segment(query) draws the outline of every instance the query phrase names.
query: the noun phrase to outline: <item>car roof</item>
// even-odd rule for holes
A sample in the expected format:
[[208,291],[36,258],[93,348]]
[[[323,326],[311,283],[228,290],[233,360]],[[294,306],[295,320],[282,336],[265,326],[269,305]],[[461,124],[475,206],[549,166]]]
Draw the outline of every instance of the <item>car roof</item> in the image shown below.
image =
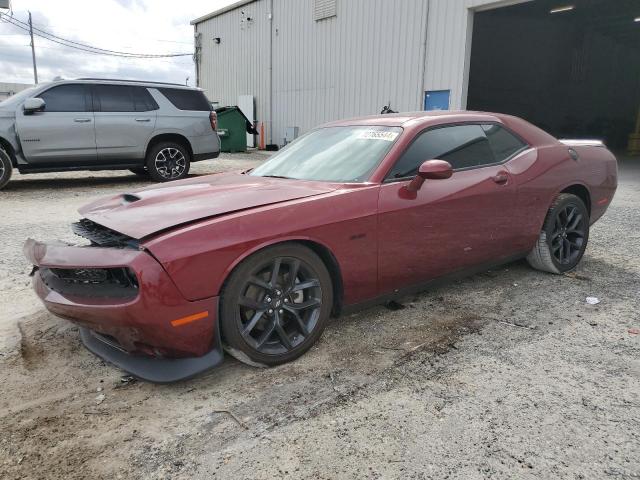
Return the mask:
[[389,114],[382,114],[358,117],[329,123],[323,126],[352,126],[356,125],[375,126],[391,126],[404,127],[416,124],[430,124],[453,123],[485,121],[490,122],[502,122],[503,115],[494,113],[469,111],[440,111],[425,111],[405,112]]
[[326,124],[320,127],[345,126],[379,126],[400,127],[409,131],[413,130],[417,131],[434,126],[449,124],[474,122],[499,123],[514,132],[530,145],[554,145],[558,143],[557,139],[543,130],[520,118],[510,115],[498,113],[458,110],[460,111],[422,111],[372,115],[338,121]]
[[38,87],[45,86],[49,86],[65,84],[95,84],[118,85],[130,85],[141,86],[151,88],[167,88],[202,91],[202,88],[193,87],[180,84],[164,82],[120,79],[82,78],[75,79],[60,79],[49,82],[45,82],[38,84]]

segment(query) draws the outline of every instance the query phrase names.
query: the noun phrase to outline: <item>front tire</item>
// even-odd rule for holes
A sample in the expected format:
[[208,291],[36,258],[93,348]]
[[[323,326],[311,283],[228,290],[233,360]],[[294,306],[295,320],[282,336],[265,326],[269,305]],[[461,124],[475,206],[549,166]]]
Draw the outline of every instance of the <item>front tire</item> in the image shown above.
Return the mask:
[[147,155],[146,162],[146,169],[151,178],[157,182],[164,182],[182,179],[187,177],[190,167],[190,155],[186,148],[180,144],[172,142],[161,142],[150,149]]
[[548,211],[542,230],[534,248],[527,257],[527,261],[533,268],[550,273],[560,274],[575,268],[582,258],[588,242],[589,232],[589,213],[583,201],[575,195],[562,193],[558,195]]
[[298,358],[316,343],[329,320],[333,302],[333,292],[331,278],[322,260],[311,250],[301,245],[290,243],[265,249],[249,257],[233,271],[223,290],[220,310],[221,316],[220,323],[223,338],[231,354],[245,363],[258,364],[270,366],[282,364]]
[[4,150],[0,149],[0,189],[2,189],[9,181],[12,175],[12,167],[11,160],[8,154]]

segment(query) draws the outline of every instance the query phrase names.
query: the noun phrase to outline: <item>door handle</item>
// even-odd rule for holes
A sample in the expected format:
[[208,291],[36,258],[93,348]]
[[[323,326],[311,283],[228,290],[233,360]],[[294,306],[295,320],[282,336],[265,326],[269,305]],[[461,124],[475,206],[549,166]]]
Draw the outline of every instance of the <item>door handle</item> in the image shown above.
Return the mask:
[[150,119],[148,118],[136,118],[135,121],[140,122],[150,122]]
[[91,119],[87,118],[76,118],[75,117],[74,122],[81,123],[86,123],[91,121]]
[[509,179],[509,176],[507,172],[502,171],[492,177],[492,179],[496,184],[503,185],[507,183]]

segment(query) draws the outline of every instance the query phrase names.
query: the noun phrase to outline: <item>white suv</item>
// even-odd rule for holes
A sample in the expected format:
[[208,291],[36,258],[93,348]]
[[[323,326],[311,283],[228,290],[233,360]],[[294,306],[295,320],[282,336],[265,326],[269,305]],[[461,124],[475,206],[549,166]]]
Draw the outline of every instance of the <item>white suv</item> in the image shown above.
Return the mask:
[[25,90],[0,103],[0,189],[8,182],[14,167],[21,173],[33,173],[72,170],[95,170],[128,169],[137,174],[150,176],[156,181],[176,180],[187,176],[191,162],[218,157],[220,148],[216,116],[202,90],[173,84],[119,80],[80,79],[51,82]]

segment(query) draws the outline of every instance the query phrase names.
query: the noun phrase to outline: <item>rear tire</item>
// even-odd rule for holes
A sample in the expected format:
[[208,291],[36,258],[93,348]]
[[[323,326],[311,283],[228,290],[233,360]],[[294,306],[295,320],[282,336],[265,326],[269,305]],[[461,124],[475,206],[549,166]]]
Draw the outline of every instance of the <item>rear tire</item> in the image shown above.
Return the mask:
[[154,146],[148,151],[146,159],[146,169],[151,178],[157,182],[164,182],[182,179],[187,177],[190,167],[190,155],[186,148],[180,144],[173,142],[161,142]]
[[0,149],[0,189],[2,189],[9,181],[12,175],[12,165],[10,157],[4,150]]
[[542,230],[534,248],[527,257],[527,261],[533,268],[550,273],[561,274],[575,268],[582,258],[588,242],[589,232],[589,213],[583,201],[575,195],[562,193],[556,197],[547,214]]
[[272,366],[288,362],[298,358],[313,346],[320,337],[330,318],[333,300],[332,282],[328,270],[320,258],[311,250],[299,244],[289,243],[268,248],[256,253],[245,260],[232,272],[221,295],[220,320],[221,331],[229,353],[244,363]]

